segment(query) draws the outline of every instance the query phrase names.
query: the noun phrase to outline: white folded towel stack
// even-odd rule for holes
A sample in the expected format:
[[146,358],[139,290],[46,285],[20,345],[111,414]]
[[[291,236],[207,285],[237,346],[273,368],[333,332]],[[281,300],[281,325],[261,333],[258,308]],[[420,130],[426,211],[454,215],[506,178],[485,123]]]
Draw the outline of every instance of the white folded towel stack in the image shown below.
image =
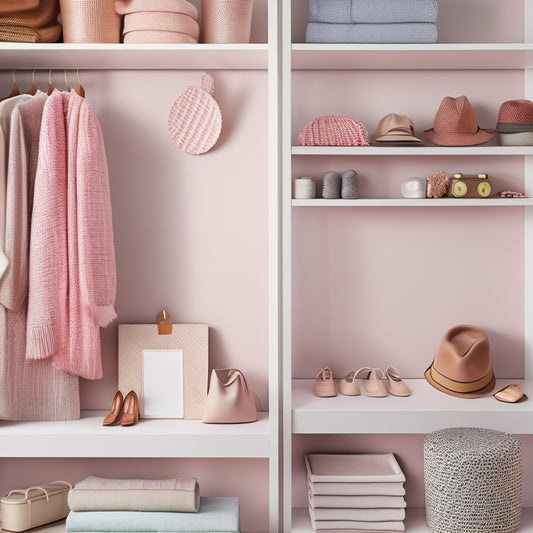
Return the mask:
[[309,512],[313,528],[317,530],[335,530],[346,529],[369,532],[400,532],[405,530],[404,522],[406,505],[404,484],[405,477],[392,453],[386,454],[309,454],[305,456],[307,477]]

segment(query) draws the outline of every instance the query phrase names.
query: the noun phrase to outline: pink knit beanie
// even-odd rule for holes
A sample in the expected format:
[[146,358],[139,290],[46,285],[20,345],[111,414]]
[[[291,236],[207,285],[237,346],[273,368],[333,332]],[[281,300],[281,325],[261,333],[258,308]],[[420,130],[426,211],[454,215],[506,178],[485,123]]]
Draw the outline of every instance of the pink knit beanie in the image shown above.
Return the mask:
[[316,118],[309,121],[298,136],[298,141],[301,145],[320,146],[368,146],[368,133],[366,127],[359,121],[351,118],[339,116],[335,116],[329,115]]

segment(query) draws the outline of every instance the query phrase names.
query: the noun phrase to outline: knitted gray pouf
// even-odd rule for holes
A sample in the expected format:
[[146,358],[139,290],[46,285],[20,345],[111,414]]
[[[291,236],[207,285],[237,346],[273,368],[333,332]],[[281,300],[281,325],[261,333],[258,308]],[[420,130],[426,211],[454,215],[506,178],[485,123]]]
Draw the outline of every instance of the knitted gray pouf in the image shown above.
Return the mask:
[[497,431],[478,428],[451,428],[436,431],[427,435],[424,441],[424,472],[427,525],[431,533],[514,533],[519,529],[521,514],[522,476],[522,449],[520,441],[513,435]]

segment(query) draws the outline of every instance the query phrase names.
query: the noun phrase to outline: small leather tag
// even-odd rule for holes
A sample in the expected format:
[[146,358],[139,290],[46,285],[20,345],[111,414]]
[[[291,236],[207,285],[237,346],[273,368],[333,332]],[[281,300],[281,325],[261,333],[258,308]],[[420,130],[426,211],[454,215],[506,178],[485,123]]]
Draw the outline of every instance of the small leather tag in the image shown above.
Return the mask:
[[172,334],[172,321],[169,315],[165,310],[160,311],[157,316],[158,334],[161,335],[168,335]]

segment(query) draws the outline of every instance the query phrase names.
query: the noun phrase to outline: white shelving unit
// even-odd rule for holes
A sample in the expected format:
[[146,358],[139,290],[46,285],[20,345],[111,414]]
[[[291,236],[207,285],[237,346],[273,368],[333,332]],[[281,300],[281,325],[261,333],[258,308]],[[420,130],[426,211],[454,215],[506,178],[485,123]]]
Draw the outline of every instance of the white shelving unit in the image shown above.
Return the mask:
[[199,420],[143,420],[138,424],[129,428],[118,426],[103,427],[101,423],[107,412],[85,411],[79,420],[55,422],[21,422],[16,424],[4,421],[0,421],[0,457],[35,457],[37,441],[39,457],[163,457],[262,458],[270,458],[270,429],[268,413],[259,413],[258,421],[250,424],[230,425],[204,424]]
[[[159,70],[211,70],[264,71],[268,77],[267,101],[258,105],[268,105],[269,201],[269,280],[268,377],[269,397],[268,412],[259,412],[257,422],[244,424],[203,424],[201,420],[142,420],[133,427],[102,427],[102,420],[107,412],[82,410],[81,420],[58,422],[14,422],[0,421],[0,458],[118,458],[172,458],[259,459],[268,461],[268,479],[260,480],[268,484],[269,532],[279,532],[280,502],[279,418],[278,391],[279,360],[278,339],[279,308],[278,303],[278,266],[279,154],[279,90],[280,86],[278,56],[278,2],[274,0],[256,2],[254,17],[257,9],[262,19],[261,33],[268,35],[265,43],[216,45],[208,44],[187,45],[53,44],[0,43],[0,69],[5,71],[122,70],[140,71]],[[38,529],[50,533],[65,532],[64,520]]]
[[[422,508],[408,508],[406,512],[405,527],[405,531],[409,533],[427,533],[428,529],[425,523],[425,510]],[[307,508],[295,508],[292,515],[293,525],[293,532],[298,533],[304,533],[312,530]],[[524,509],[522,514],[521,527],[520,531],[533,531],[533,509]]]
[[[446,147],[430,145],[419,147],[320,147],[295,145],[296,134],[291,117],[296,106],[301,116],[304,105],[295,105],[294,77],[302,75],[308,84],[313,77],[326,76],[325,88],[334,92],[330,70],[341,71],[342,83],[347,83],[346,71],[364,71],[362,75],[374,76],[373,71],[429,71],[427,79],[444,71],[460,71],[475,76],[477,71],[521,71],[523,75],[523,98],[533,99],[533,29],[532,25],[533,1],[524,1],[524,42],[496,43],[443,43],[427,45],[335,45],[294,42],[295,27],[290,18],[297,18],[301,35],[302,2],[292,0],[292,6],[286,6],[283,12],[284,82],[283,102],[285,111],[283,140],[284,184],[283,283],[285,292],[290,295],[294,276],[291,256],[299,234],[294,232],[293,217],[304,207],[352,208],[401,207],[406,209],[443,207],[484,208],[515,207],[524,211],[525,296],[524,379],[498,380],[495,390],[510,382],[519,383],[526,391],[532,388],[533,335],[531,331],[533,284],[530,273],[533,263],[533,252],[530,242],[532,229],[533,151],[531,147],[498,146],[496,142],[470,147]],[[293,354],[293,309],[291,297],[284,298],[284,466],[284,531],[306,533],[313,532],[307,510],[294,505],[293,440],[309,436],[346,435],[369,435],[421,435],[441,428],[457,426],[479,426],[524,435],[532,435],[533,410],[530,401],[512,405],[499,402],[491,396],[466,401],[446,395],[434,389],[423,379],[406,379],[413,396],[406,398],[387,397],[378,399],[366,397],[361,383],[362,396],[353,397],[318,398],[312,394],[313,379],[292,379],[293,373],[302,378],[302,356],[296,369]],[[292,199],[292,180],[305,168],[308,174],[316,166],[318,176],[321,158],[326,158],[331,169],[335,157],[343,158],[338,167],[347,169],[346,159],[354,166],[359,159],[375,158],[376,165],[386,157],[401,158],[408,157],[452,158],[516,157],[523,161],[524,189],[529,198],[511,199],[438,199],[408,200],[384,193],[383,198],[365,197],[356,200]],[[423,508],[408,509],[405,528],[408,533],[427,533]],[[524,508],[521,531],[533,531],[533,512]],[[334,231],[333,216],[327,216],[320,239],[327,243],[327,231]],[[324,364],[334,364],[334,355],[324,354]],[[321,115],[317,104],[306,119]],[[377,98],[385,99],[383,87],[376,87]],[[328,257],[326,264],[341,267],[335,258]],[[325,99],[326,114],[331,114],[330,99]],[[326,272],[327,267],[312,269],[313,274]],[[318,211],[299,219],[308,222]],[[345,224],[349,216],[343,210],[342,220]],[[302,238],[310,240],[311,229]],[[354,346],[354,358],[361,357]],[[361,225],[362,216],[358,212],[357,222]],[[334,452],[336,440],[332,437],[331,444]],[[307,369],[310,378],[315,367]],[[303,127],[302,117],[298,116],[299,124]],[[531,480],[526,477],[523,483],[530,484]],[[342,92],[346,101],[349,92]]]

